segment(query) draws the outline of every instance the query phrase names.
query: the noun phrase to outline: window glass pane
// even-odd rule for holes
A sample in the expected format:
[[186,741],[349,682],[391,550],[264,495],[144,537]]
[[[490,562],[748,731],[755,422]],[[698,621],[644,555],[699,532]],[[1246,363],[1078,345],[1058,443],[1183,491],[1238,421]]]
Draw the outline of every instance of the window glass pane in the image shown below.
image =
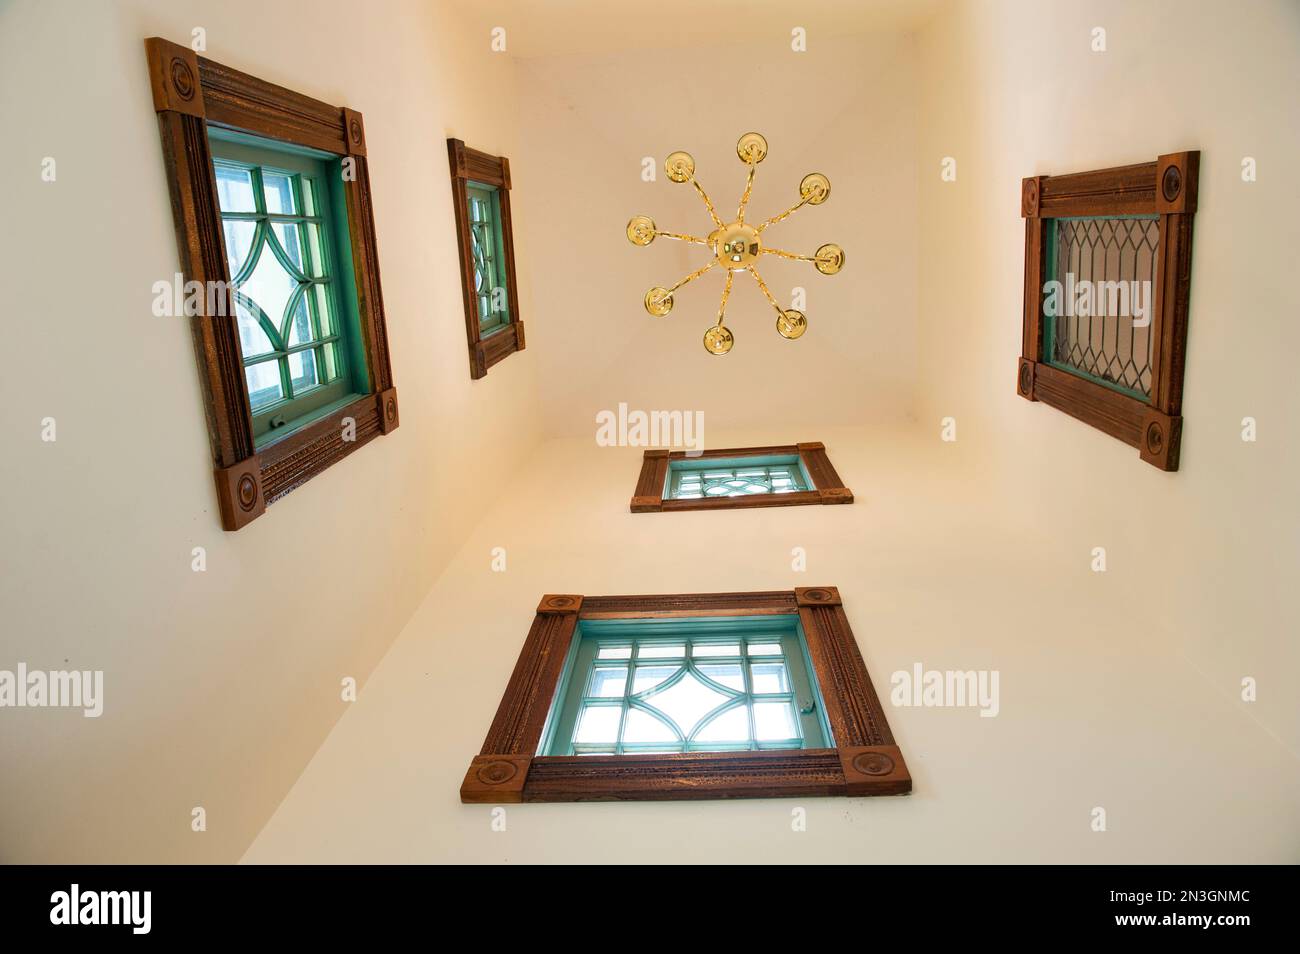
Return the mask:
[[245,372],[254,414],[254,439],[259,443],[271,437],[269,409],[288,419],[309,420],[347,394],[350,357],[357,348],[352,310],[330,283],[330,269],[339,252],[331,223],[330,180],[338,165],[312,157],[255,145],[248,136],[229,137],[214,130],[209,135],[218,182],[218,193],[227,257],[244,306],[237,314],[244,357],[275,358]]
[[324,248],[325,247],[320,225],[316,223],[304,223],[301,227],[306,237],[309,254],[309,262],[304,268],[305,273],[311,277],[325,277],[327,273]]
[[[699,671],[708,678],[728,688],[744,692],[744,680],[740,664],[704,664],[698,666]],[[758,692],[768,690],[759,690],[756,685],[754,691]]]
[[660,645],[650,644],[638,646],[638,658],[644,659],[649,658],[676,658],[685,656],[685,644]]
[[694,737],[693,741],[700,742],[740,743],[750,741],[750,732],[748,714],[745,706],[738,706],[727,710],[703,726]]
[[311,293],[315,298],[317,318],[321,336],[335,335],[340,333],[340,325],[337,319],[334,305],[324,284],[313,284]]
[[266,211],[271,214],[297,214],[297,208],[294,198],[293,177],[286,174],[265,169],[262,173],[263,189],[266,205]]
[[575,736],[575,741],[581,743],[613,743],[617,741],[622,712],[619,706],[585,706],[582,711]]
[[[1043,303],[1053,305],[1053,313],[1044,317],[1044,356],[1046,361],[1101,384],[1145,398],[1150,392],[1152,372],[1153,326],[1135,320],[1143,310],[1149,319],[1156,278],[1159,243],[1159,216],[1132,216],[1060,218],[1045,223],[1049,280],[1059,282],[1057,295]],[[1086,290],[1091,293],[1091,303],[1082,303],[1079,296]]]
[[793,708],[789,703],[779,702],[756,702],[753,707],[757,741],[772,741],[797,738],[798,732],[795,727]]
[[231,276],[235,279],[239,276],[248,260],[256,232],[256,222],[248,220],[226,219],[223,224],[227,257]]
[[797,457],[773,456],[753,458],[753,463],[748,463],[744,458],[704,463],[690,460],[675,460],[671,462],[666,496],[672,499],[687,499],[735,497],[757,494],[795,493],[810,489]]
[[269,353],[274,350],[273,344],[253,312],[236,299],[236,310],[242,357],[247,358]]
[[472,248],[474,263],[474,286],[476,291],[485,296],[487,291],[488,281],[486,263],[486,253],[482,245],[481,239],[477,232],[472,232]]
[[290,275],[268,249],[263,248],[250,275],[240,286],[240,292],[249,298],[264,311],[274,326],[280,328],[289,299],[299,283]]
[[[600,620],[580,623],[579,663],[585,671],[571,674],[553,716],[556,733],[545,740],[544,754],[561,755],[597,750],[616,755],[632,751],[680,752],[796,748],[833,745],[822,713],[815,675],[806,668],[798,616],[781,616],[764,618],[679,620]],[[799,713],[799,703],[807,695],[813,704],[808,714]],[[621,736],[614,739],[621,718]],[[611,711],[590,712],[593,707]]]
[[637,666],[633,678],[632,693],[636,694],[644,692],[662,683],[677,673],[678,666]]
[[318,191],[321,187],[317,180],[304,176],[300,176],[300,181],[303,203],[303,210],[306,215],[313,216],[320,214],[317,210],[323,205],[317,195]]
[[770,693],[782,693],[790,691],[789,679],[784,663],[778,662],[765,662],[751,664],[752,691],[759,694]]
[[280,364],[278,360],[272,360],[249,366],[245,370],[251,407],[254,411],[280,400],[284,397],[280,373]]
[[622,697],[625,691],[627,670],[626,666],[618,667],[601,667],[594,670],[591,681],[586,694],[592,697]]
[[727,700],[728,696],[704,685],[692,673],[687,672],[681,679],[666,689],[649,694],[644,701],[673,719],[685,734],[689,734],[700,718]]
[[316,354],[313,350],[292,353],[288,359],[292,390],[297,394],[320,383],[318,375]]
[[501,267],[500,254],[496,238],[497,226],[497,201],[495,188],[475,184],[468,187],[467,196],[470,224],[470,238],[473,267],[473,277],[479,321],[481,325],[490,325],[505,320],[505,307],[493,299],[500,283],[499,276]]
[[255,212],[253,185],[251,170],[243,168],[217,163],[215,167],[219,206],[223,212]]
[[719,657],[738,656],[741,650],[738,643],[710,643],[697,642],[692,645],[692,657]]
[[633,707],[628,712],[624,727],[622,740],[625,744],[648,743],[666,743],[678,741],[678,736],[674,730],[657,717]]
[[306,343],[313,340],[311,325],[306,296],[302,296],[298,300],[293,312],[290,324],[288,343],[290,347]]
[[293,265],[301,273],[306,274],[300,230],[301,226],[295,223],[287,222],[276,222],[271,225],[276,239],[281,249]]

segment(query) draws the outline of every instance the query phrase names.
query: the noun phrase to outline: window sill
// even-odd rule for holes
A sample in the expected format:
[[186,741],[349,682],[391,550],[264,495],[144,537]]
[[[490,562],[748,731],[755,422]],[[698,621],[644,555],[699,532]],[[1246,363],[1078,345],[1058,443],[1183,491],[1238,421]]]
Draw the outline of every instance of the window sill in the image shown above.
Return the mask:
[[[258,449],[257,453],[233,466],[215,471],[223,527],[227,530],[238,530],[264,512],[266,507],[377,437],[395,429],[399,422],[396,388],[374,394],[358,396],[325,416],[316,419]],[[345,428],[345,418],[352,421]]]
[[492,332],[471,345],[469,351],[471,371],[471,378],[476,380],[485,377],[489,369],[515,352],[524,350],[524,331],[522,322],[515,321]]
[[289,420],[283,425],[267,432],[255,438],[255,447],[259,452],[263,452],[318,420],[326,418],[345,407],[365,397],[366,395],[351,393]]

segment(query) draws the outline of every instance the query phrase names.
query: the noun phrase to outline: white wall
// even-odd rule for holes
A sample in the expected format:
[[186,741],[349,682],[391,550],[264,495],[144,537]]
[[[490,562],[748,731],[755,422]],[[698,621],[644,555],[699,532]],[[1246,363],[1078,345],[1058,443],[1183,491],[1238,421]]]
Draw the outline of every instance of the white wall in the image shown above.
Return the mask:
[[[1290,2],[1039,3],[1027,2],[955,3],[922,34],[921,103],[923,114],[921,197],[924,273],[919,324],[925,426],[948,414],[959,418],[961,460],[970,475],[993,489],[1015,486],[1022,517],[1048,527],[1077,555],[1107,546],[1110,568],[1148,621],[1140,640],[1162,631],[1217,692],[1300,753],[1300,713],[1294,688],[1300,678],[1300,615],[1294,593],[1300,520],[1294,487],[1300,459],[1295,423],[1300,412],[1294,370],[1300,342],[1294,258],[1300,243],[1300,206],[1292,172],[1300,158],[1294,91],[1300,87],[1300,7]],[[1023,223],[1019,216],[1020,178],[1141,162],[1184,149],[1202,150],[1193,250],[1181,470],[1168,475],[1138,461],[1137,451],[1058,412],[1016,397],[1014,379],[1021,330]],[[958,158],[958,180],[944,184],[937,173],[941,156]],[[1240,682],[1246,676],[1259,680],[1258,702],[1240,703]],[[1242,182],[1241,161],[1249,155],[1258,161],[1258,182]],[[1241,441],[1242,418],[1258,419],[1258,442]],[[1091,52],[1091,30],[1105,27],[1107,52]],[[1098,628],[1118,621],[1099,615]]]
[[[807,161],[848,166],[836,177],[858,196],[865,222],[848,251],[855,298],[820,313],[841,337],[786,344],[740,311],[736,351],[719,363],[695,351],[713,297],[683,295],[672,319],[657,326],[638,312],[641,288],[683,263],[618,245],[627,214],[644,210],[675,226],[692,203],[666,185],[627,185],[624,169],[640,155],[692,148],[709,188],[739,171],[720,126],[760,127],[775,147],[801,140],[802,109],[783,97],[723,103],[708,78],[674,85],[671,102],[637,83],[619,83],[609,62],[525,62],[524,156],[553,177],[552,232],[528,238],[547,264],[535,277],[544,309],[566,302],[539,349],[547,429],[583,435],[547,443],[467,542],[248,854],[246,861],[861,861],[1245,862],[1298,860],[1300,781],[1296,760],[1294,545],[1298,509],[1289,491],[1297,463],[1288,428],[1296,409],[1285,372],[1297,351],[1286,257],[1295,247],[1294,195],[1285,191],[1296,135],[1280,106],[1294,88],[1296,21],[1281,5],[1248,4],[1246,15],[1172,3],[1078,5],[1055,3],[954,3],[919,35],[913,64],[906,40],[879,40],[875,49],[899,51],[880,76],[916,78],[897,94],[920,118],[916,150],[903,119],[870,132],[863,155],[807,138]],[[837,584],[878,691],[910,667],[999,670],[1002,712],[987,720],[968,709],[887,708],[916,782],[910,798],[511,806],[506,833],[492,832],[489,806],[460,806],[456,790],[484,737],[541,594],[753,590],[804,584]],[[1020,332],[1023,230],[1018,201],[1021,176],[1140,161],[1198,146],[1202,151],[1182,472],[1161,475],[1124,445],[1013,393]],[[616,403],[707,408],[712,446],[819,438],[858,499],[854,506],[699,514],[627,514],[640,450],[595,448],[590,413]],[[919,177],[919,272],[890,257],[895,269],[855,252],[914,214],[910,175]],[[776,368],[820,403],[788,415],[774,401],[753,412],[734,398]],[[832,345],[844,356],[825,381],[815,376],[803,347]],[[879,410],[918,406],[916,427],[883,425]],[[1261,181],[1244,187],[1236,176],[1242,154],[1260,158]],[[1261,442],[1241,445],[1238,421],[1249,413],[1261,419]],[[1088,54],[1089,28],[1108,26],[1110,52]],[[590,189],[565,205],[559,184],[567,172]],[[1260,702],[1238,701],[1243,674],[1260,679]],[[871,333],[835,325],[854,303]],[[588,343],[587,323],[604,308],[612,327]],[[939,417],[958,418],[958,442],[938,441]],[[884,108],[868,84],[852,83],[867,111]],[[958,183],[940,183],[939,161],[959,159]],[[1108,573],[1089,570],[1095,545],[1108,547]],[[790,571],[791,547],[807,549],[808,573]],[[507,548],[507,572],[490,571],[492,547]],[[793,807],[808,809],[808,832],[791,832]],[[1186,94],[1161,84],[1190,69]],[[829,205],[805,213],[815,226],[835,214]],[[1107,811],[1107,832],[1090,829],[1096,807]],[[576,248],[592,268],[575,281]],[[840,391],[847,400],[827,411],[819,401]],[[833,426],[847,407],[859,427]],[[916,274],[918,311],[907,305]]]
[[[0,668],[104,669],[106,709],[98,720],[66,710],[0,710],[0,859],[7,861],[230,861],[238,858],[343,710],[341,678],[365,679],[511,469],[533,448],[539,432],[532,351],[513,356],[478,383],[469,381],[445,142],[450,135],[511,156],[517,147],[513,70],[442,8],[424,3],[131,2],[20,2],[0,7],[0,116],[6,135],[0,166],[5,192],[2,262],[8,357],[2,381]],[[177,270],[178,257],[142,42],[153,34],[187,44],[193,27],[205,27],[210,58],[329,102],[349,105],[365,115],[383,286],[401,425],[290,495],[238,534],[220,529],[191,333],[183,320],[151,317],[152,284]],[[522,312],[532,318],[527,262],[521,261]],[[207,809],[207,833],[189,830],[193,806]],[[207,548],[207,572],[191,572],[191,548]],[[41,443],[41,419],[57,419],[57,442]],[[55,183],[39,178],[46,155],[58,162]]]
[[[1300,838],[1300,772],[1293,757],[1204,681],[1162,631],[1145,632],[1115,576],[1098,575],[1043,527],[1016,517],[1012,490],[994,499],[953,462],[953,447],[915,430],[824,428],[817,433],[858,501],[852,505],[705,513],[630,514],[627,509],[639,468],[638,448],[598,448],[588,439],[548,441],[466,543],[244,859],[250,862],[864,862],[1153,862],[1294,861]],[[915,783],[911,797],[508,806],[505,833],[492,830],[492,805],[460,805],[457,793],[471,758],[479,751],[542,595],[743,591],[835,584]],[[999,669],[1001,712],[984,719],[973,709],[895,708],[887,702],[891,675],[921,662],[927,669]],[[740,446],[764,441],[771,432],[759,428],[718,434]],[[1109,831],[1091,832],[1091,812],[1106,808]],[[807,572],[791,571],[791,548],[807,552]],[[807,810],[807,832],[791,831],[793,808]],[[506,548],[506,572],[491,571],[494,547]],[[1117,625],[1097,627],[1097,614],[1115,617]]]
[[[620,52],[518,60],[488,53],[481,30],[413,2],[361,17],[352,4],[314,4],[311,20],[282,4],[148,4],[10,4],[0,16],[0,101],[11,138],[0,159],[8,194],[2,255],[14,355],[5,374],[0,667],[105,668],[109,709],[99,721],[57,711],[0,711],[0,856],[7,860],[717,861],[1294,861],[1300,840],[1296,645],[1293,396],[1295,193],[1285,187],[1300,148],[1289,110],[1300,30],[1293,4],[951,2],[918,36],[811,38],[806,61],[787,56],[788,23],[773,4],[753,8],[781,40],[692,52],[636,53],[628,20]],[[1002,711],[888,708],[916,783],[910,798],[515,807],[505,834],[491,832],[488,807],[458,804],[458,784],[487,730],[541,594],[739,590],[837,584],[879,692],[899,668],[998,669]],[[153,33],[180,40],[205,25],[213,58],[365,113],[401,425],[233,534],[218,530],[189,329],[148,315],[151,282],[175,269],[176,253],[140,39]],[[1131,162],[1187,147],[1202,149],[1181,472],[1162,475],[1114,440],[1014,394],[1022,272],[1021,177]],[[743,179],[733,140],[750,127],[769,137],[753,208],[777,211],[812,167],[832,177],[832,200],[773,230],[794,249],[839,241],[849,264],[831,279],[789,262],[773,268],[775,290],[806,282],[810,333],[797,343],[778,338],[761,297],[742,286],[729,310],[737,348],[715,360],[698,343],[717,303],[717,275],[683,290],[672,318],[652,321],[639,305],[645,287],[686,274],[695,258],[665,245],[631,248],[622,227],[639,210],[669,229],[707,221],[687,188],[638,180],[640,157],[685,147],[720,205],[733,204]],[[712,446],[822,439],[858,501],[852,506],[702,514],[627,514],[641,451],[595,447],[593,414],[618,404],[706,410]],[[467,376],[443,142],[447,134],[511,156],[528,347],[472,386]],[[340,62],[284,49],[279,37],[304,28]],[[337,695],[344,674],[364,681],[359,701],[345,708]],[[59,157],[59,182],[38,181],[42,156]],[[958,418],[958,442],[937,440],[939,417]],[[189,832],[192,806],[208,807],[209,833]],[[1259,678],[1259,702],[1239,701],[1241,676]],[[1260,181],[1240,183],[1241,156],[1259,159]],[[1244,415],[1260,419],[1259,443],[1238,440]],[[1108,52],[1088,52],[1089,29],[1107,27]],[[189,572],[194,545],[208,547],[208,573]],[[58,443],[39,442],[44,416],[59,418]],[[939,160],[958,158],[958,182],[940,183]],[[153,430],[145,448],[131,444],[141,412]],[[1109,572],[1088,570],[1096,545],[1108,547]],[[808,573],[791,572],[791,547],[807,549]],[[791,808],[808,809],[808,832],[790,831]],[[1107,808],[1109,832],[1088,828],[1096,806]],[[507,548],[508,572],[489,569],[496,546]],[[743,91],[727,91],[733,53]]]
[[[516,198],[526,222],[516,236],[532,250],[537,312],[547,320],[546,333],[530,336],[543,382],[539,397],[549,434],[588,434],[596,413],[626,401],[632,408],[703,410],[709,427],[732,427],[761,422],[789,431],[817,422],[897,421],[908,413],[915,385],[917,262],[916,183],[916,55],[910,37],[891,33],[855,38],[812,32],[808,52],[793,53],[783,26],[763,44],[730,45],[727,35],[698,36],[696,49],[523,59],[518,62],[522,148],[531,176]],[[693,187],[669,181],[662,170],[666,154],[681,148],[695,156],[697,177],[726,223],[734,220],[747,169],[735,153],[736,140],[751,129],[766,135],[770,155],[758,166],[748,221],[774,216],[797,201],[799,181],[810,171],[822,171],[833,184],[830,198],[764,231],[765,244],[806,255],[828,241],[845,248],[846,266],[837,276],[822,276],[810,264],[763,256],[757,266],[776,298],[789,308],[794,287],[806,288],[809,331],[793,343],[777,335],[773,310],[748,274],[738,274],[726,314],[737,343],[723,359],[706,353],[701,338],[715,321],[724,280],[718,268],[679,290],[668,318],[650,318],[641,301],[649,287],[671,285],[710,260],[707,249],[660,238],[644,249],[629,244],[623,229],[633,214],[649,214],[661,229],[704,236],[714,227]],[[642,157],[652,157],[657,181],[642,181]],[[806,439],[784,432],[773,439]]]

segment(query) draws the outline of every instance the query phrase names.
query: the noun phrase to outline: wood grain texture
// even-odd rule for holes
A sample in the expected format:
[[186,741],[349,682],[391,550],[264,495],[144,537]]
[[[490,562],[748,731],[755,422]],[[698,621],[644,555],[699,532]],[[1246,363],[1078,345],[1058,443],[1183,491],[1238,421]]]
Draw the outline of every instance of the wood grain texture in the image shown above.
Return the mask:
[[[382,433],[375,396],[363,396],[342,408],[275,443],[265,446],[260,453],[265,491],[268,504],[275,502],[313,477],[357,450]],[[346,417],[354,422],[355,440],[344,440]]]
[[[604,800],[663,800],[904,794],[911,791],[911,780],[857,648],[836,587],[824,586],[785,591],[611,596],[547,595],[543,598],[480,755],[473,759],[460,789],[461,800],[470,803],[546,802]],[[664,753],[610,756],[541,756],[536,754],[545,721],[563,674],[563,666],[582,619],[784,615],[799,614],[836,748],[745,752]]]
[[1044,230],[1041,218],[1035,217],[1026,219],[1024,311],[1022,331],[1022,357],[1035,362],[1041,360],[1042,323],[1040,319],[1044,262],[1045,261]]
[[355,179],[344,183],[358,308],[372,393],[393,388],[393,381],[381,282],[367,158],[353,156]]
[[[362,116],[354,110],[330,105],[193,54],[189,49],[156,37],[144,41],[171,198],[182,272],[186,281],[230,283],[208,134],[210,124],[350,157],[357,175],[344,183],[360,327],[371,393],[309,426],[261,447],[255,446],[233,299],[227,292],[224,313],[191,318],[196,354],[201,374],[223,529],[236,530],[263,512],[267,506],[378,436],[396,429],[398,421],[381,287]],[[257,465],[258,507],[241,509],[231,475]],[[355,421],[355,440],[344,440],[346,418]]]
[[1072,174],[1036,177],[1040,187],[1037,215],[1042,218],[1128,214],[1153,214],[1156,210],[1156,162],[1138,164]]
[[846,783],[837,751],[830,749],[759,752],[709,753],[666,753],[614,756],[554,756],[533,758],[523,793],[523,801],[533,802],[624,800],[671,800],[821,796],[841,795]]
[[[230,275],[221,234],[221,222],[206,127],[201,117],[170,111],[157,113],[182,271],[186,280],[202,283],[223,282],[229,287]],[[207,296],[203,294],[199,315],[189,317],[203,388],[213,459],[218,468],[232,467],[254,456],[252,420],[245,382],[233,295],[226,294],[224,316],[206,314]]]
[[254,456],[228,468],[217,468],[214,472],[217,485],[217,493],[223,524],[233,529],[238,529],[263,513],[267,503],[262,483],[260,459]]
[[342,109],[215,62],[203,57],[197,58],[208,122],[215,124],[294,144],[315,148],[338,155],[346,155],[348,151]]
[[523,801],[523,789],[530,770],[532,759],[525,757],[494,755],[478,755],[472,760],[460,790],[462,802],[470,804],[509,804]]
[[658,618],[692,616],[792,614],[798,609],[793,591],[779,591],[609,596],[585,596],[581,614],[582,619],[629,618]]
[[835,741],[838,746],[893,745],[894,741],[883,710],[876,695],[842,605],[805,605],[800,607],[799,614]]
[[1145,402],[1109,389],[1039,361],[1034,368],[1034,391],[1038,400],[1123,441],[1133,447],[1138,447],[1142,415],[1147,406]]
[[544,724],[577,625],[577,615],[570,613],[537,613],[481,752],[482,755],[533,756],[536,751]]

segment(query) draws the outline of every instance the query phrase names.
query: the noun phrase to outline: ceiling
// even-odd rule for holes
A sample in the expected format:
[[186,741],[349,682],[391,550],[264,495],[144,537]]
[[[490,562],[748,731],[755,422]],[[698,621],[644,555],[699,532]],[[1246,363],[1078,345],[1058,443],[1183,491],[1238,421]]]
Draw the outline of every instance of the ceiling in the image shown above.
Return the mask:
[[774,44],[788,45],[794,27],[804,27],[810,48],[822,36],[831,37],[878,32],[909,32],[925,24],[941,6],[942,0],[713,0],[656,0],[650,3],[625,0],[478,0],[460,7],[457,13],[469,27],[481,29],[486,37],[494,27],[505,27],[508,53],[521,58],[608,53],[636,49],[698,48],[712,44],[727,46],[771,39]]

